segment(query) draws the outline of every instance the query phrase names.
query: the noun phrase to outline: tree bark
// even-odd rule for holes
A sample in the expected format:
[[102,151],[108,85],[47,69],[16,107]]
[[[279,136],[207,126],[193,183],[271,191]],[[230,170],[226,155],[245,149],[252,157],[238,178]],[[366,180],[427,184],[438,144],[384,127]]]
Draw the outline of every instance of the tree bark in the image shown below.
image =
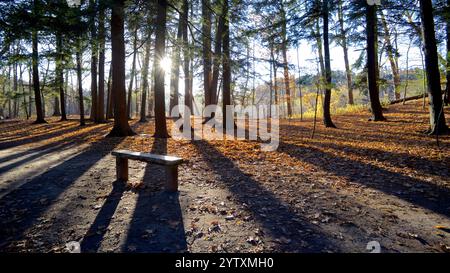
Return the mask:
[[[32,33],[32,60],[33,86],[35,98],[36,114],[36,120],[34,123],[38,124],[41,123],[46,123],[43,113],[42,108],[41,94],[40,90],[39,75],[39,67],[38,69],[39,64],[38,43],[38,35],[37,30],[33,30]],[[35,0],[34,3],[35,7],[37,1]]]
[[160,62],[165,56],[166,27],[167,13],[167,7],[168,5],[167,0],[158,0],[157,5],[157,14],[155,44],[155,61],[157,64],[155,71],[154,89],[155,95],[155,132],[154,137],[159,138],[168,138],[169,136],[167,131],[165,103],[165,70],[161,67]]
[[98,70],[99,74],[98,79],[98,95],[96,115],[96,122],[101,123],[105,122],[105,97],[104,99],[105,93],[105,7],[101,5],[100,9],[99,20],[99,31],[98,35],[99,43],[99,57]]
[[[146,121],[147,109],[146,111],[147,101],[147,95],[149,87],[148,76],[150,62],[151,40],[151,31],[147,29],[147,42],[145,46],[144,60],[142,74],[142,96],[141,101],[140,118],[140,122],[144,122]],[[156,62],[155,62],[154,63],[155,68],[157,64]]]
[[314,34],[316,35],[314,35],[316,39],[317,49],[319,60],[320,70],[320,74],[322,78],[320,82],[322,86],[324,81],[325,75],[325,67],[324,63],[323,46],[320,29],[320,24],[319,20],[316,20],[316,31]]
[[132,93],[132,89],[136,71],[136,66],[137,46],[137,34],[138,30],[137,26],[134,30],[133,39],[133,55],[132,66],[130,76],[130,80],[128,88],[127,110],[127,115],[128,119],[131,119],[131,113]]
[[41,85],[40,89],[42,104],[42,110],[43,116],[45,119],[46,114],[45,99],[44,91],[46,87],[48,76],[50,66],[50,62],[48,61],[47,60],[47,65],[45,73],[44,72],[42,87]]
[[111,83],[112,77],[112,66],[110,66],[109,71],[108,79],[107,84],[107,92],[108,96],[107,101],[107,106],[106,119],[110,119],[113,118],[113,111],[114,107],[113,104],[114,98],[112,95],[112,81]]
[[151,70],[149,70],[150,74],[150,82],[148,92],[147,98],[148,96],[148,101],[144,103],[148,103],[147,116],[148,118],[154,117],[154,106],[155,102],[154,97],[155,93],[154,89],[154,85],[155,71],[157,63],[153,59],[153,66]]
[[444,98],[444,102],[446,105],[450,104],[450,0],[447,0],[447,7],[448,15],[447,13],[446,33],[446,44],[447,54],[446,58],[447,62],[446,71],[446,90]]
[[274,90],[274,97],[275,105],[279,105],[278,95],[278,91],[277,74],[277,61],[275,58],[274,50],[274,46],[272,44],[271,46],[271,57],[273,68],[274,78],[274,82],[273,86]]
[[185,106],[192,110],[192,95],[191,97],[192,92],[190,86],[190,58],[191,58],[188,35],[188,23],[189,9],[189,5],[187,0],[183,0],[183,4],[182,13],[183,15],[181,21],[182,27],[183,49],[183,53],[184,61],[183,59],[184,82],[185,87],[184,94]]
[[[223,13],[223,8],[218,15],[219,19],[218,20],[215,38],[214,49],[213,64],[212,79],[210,85],[209,96],[209,100],[210,104],[217,104],[217,92],[219,79],[219,75],[222,53],[222,40],[224,29],[225,17]],[[224,1],[226,0],[221,0]]]
[[341,45],[343,49],[345,66],[346,72],[347,81],[348,95],[348,104],[353,105],[354,103],[353,91],[352,76],[352,72],[350,68],[350,65],[348,55],[348,51],[347,36],[344,24],[344,17],[342,5],[342,0],[340,0],[338,4],[338,17],[340,28],[340,39]]
[[383,121],[387,119],[383,116],[381,104],[379,98],[379,87],[378,82],[379,72],[377,52],[377,24],[376,5],[370,5],[366,4],[366,20],[367,28],[366,26],[367,42],[367,55],[368,77],[369,93],[371,105],[371,109],[373,116],[373,121]]
[[284,79],[285,83],[286,95],[287,111],[288,117],[292,117],[291,93],[290,88],[290,81],[288,64],[287,57],[287,42],[288,44],[287,37],[286,15],[285,13],[284,6],[282,6],[281,9],[282,21],[283,19],[282,28],[282,45],[281,43],[283,57]]
[[445,117],[443,109],[443,104],[440,81],[440,73],[438,65],[438,58],[436,40],[434,26],[432,0],[420,0],[421,17],[424,39],[424,50],[427,79],[429,101],[430,123],[430,127],[429,134],[441,134],[447,132],[448,128],[445,122]]
[[66,109],[65,97],[64,86],[64,74],[63,63],[64,59],[63,46],[63,41],[62,34],[58,32],[57,37],[57,53],[56,72],[57,85],[59,90],[59,94],[61,111],[60,116],[61,114],[61,121],[65,121],[67,120]]
[[183,21],[183,10],[179,15],[177,35],[176,41],[173,46],[172,59],[171,75],[170,82],[170,96],[169,111],[171,111],[175,106],[179,104],[179,88],[180,66],[180,54],[181,50],[180,49],[182,44],[183,26],[182,19]]
[[98,59],[98,54],[97,35],[95,23],[96,13],[96,0],[90,0],[89,7],[91,11],[90,31],[91,37],[90,36],[91,48],[91,98],[92,98],[90,119],[95,122],[97,121],[97,114],[96,112],[98,107],[97,104],[97,77],[98,73],[97,69]]
[[205,106],[209,105],[211,104],[210,97],[210,86],[212,79],[211,66],[212,68],[211,43],[211,19],[210,4],[210,0],[202,0],[202,34],[203,32],[202,39],[203,47],[202,51],[203,57],[203,72],[204,88]]
[[301,76],[301,72],[299,56],[298,46],[297,49],[297,63],[298,75],[298,79],[299,83],[298,84],[299,97],[300,105],[300,120],[303,121],[303,96],[302,91]]
[[388,25],[385,18],[384,14],[381,10],[380,15],[381,13],[381,20],[384,31],[384,38],[386,45],[386,49],[391,68],[393,76],[394,84],[395,95],[395,99],[400,99],[401,85],[400,87],[401,81],[398,66],[396,60],[396,52],[394,52],[394,48],[391,41],[391,36]]
[[[12,117],[16,118],[18,116],[17,113],[17,108],[18,82],[17,65],[17,61],[15,61],[13,65],[13,99],[14,101],[13,105],[14,105],[13,109],[13,113]],[[14,50],[15,55],[16,54],[18,53],[16,48],[16,50]]]
[[28,107],[28,111],[31,118],[32,114],[32,66],[31,64],[30,66],[31,62],[28,66],[29,85],[28,90],[29,88],[29,94]]
[[79,39],[76,54],[77,74],[78,92],[79,103],[80,119],[80,126],[84,126],[85,125],[84,106],[84,100],[82,82],[82,57],[81,46],[82,48],[81,42],[81,38],[77,38]]
[[223,123],[223,127],[226,131],[227,126],[226,111],[228,105],[232,105],[231,100],[231,66],[230,45],[229,16],[228,12],[229,8],[228,0],[224,0],[223,7],[223,11],[222,15],[224,18],[223,43],[223,56],[222,60],[223,72],[223,116],[224,114]]
[[114,0],[112,9],[111,24],[112,63],[112,95],[114,98],[114,126],[112,130],[108,135],[110,137],[119,137],[130,136],[135,134],[131,129],[128,123],[128,120],[126,112],[126,101],[125,78],[125,54],[124,31],[124,0]]
[[331,116],[330,109],[331,97],[331,93],[332,77],[330,56],[329,39],[329,6],[328,0],[323,0],[323,10],[322,8],[323,16],[323,32],[324,46],[325,68],[325,81],[326,79],[325,93],[323,107],[323,120],[325,127],[336,128],[336,127],[332,121]]

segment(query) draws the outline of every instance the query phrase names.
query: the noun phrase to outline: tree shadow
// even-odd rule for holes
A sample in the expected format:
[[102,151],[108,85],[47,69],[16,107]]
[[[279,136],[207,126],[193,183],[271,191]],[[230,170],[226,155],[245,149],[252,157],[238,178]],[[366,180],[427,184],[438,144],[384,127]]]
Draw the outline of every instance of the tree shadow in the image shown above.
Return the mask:
[[16,153],[14,153],[8,156],[0,158],[0,164],[9,161],[31,154],[32,155],[10,164],[0,167],[0,174],[15,168],[30,161],[37,159],[51,153],[59,151],[63,149],[68,149],[79,145],[79,143],[75,143],[80,139],[82,144],[85,138],[95,133],[101,132],[107,128],[103,126],[98,128],[84,132],[75,136],[72,135],[68,137],[62,139],[48,144]]
[[420,180],[405,176],[401,174],[386,170],[367,163],[357,161],[327,153],[312,147],[303,147],[281,141],[278,151],[286,154],[297,159],[297,160],[306,162],[316,166],[327,172],[347,179],[351,182],[357,183],[372,188],[379,190],[385,193],[434,212],[450,218],[450,192],[448,188],[442,187],[431,183],[427,183]]
[[[155,164],[146,164],[143,180],[144,187],[138,191],[138,197],[125,242],[121,247],[123,252],[183,252],[187,250],[187,245],[185,235],[182,212],[179,197],[179,193],[171,193],[163,190],[165,179],[165,171],[163,167]],[[155,138],[150,153],[167,155],[167,139],[163,139]]]
[[79,154],[55,166],[4,196],[0,201],[0,215],[1,219],[0,224],[0,245],[4,245],[13,240],[20,239],[26,230],[32,227],[47,210],[54,205],[65,191],[72,186],[74,182],[88,171],[91,167],[114,149],[124,138],[117,138],[106,143],[102,142],[95,143]]
[[107,196],[103,206],[102,206],[95,219],[89,228],[82,240],[81,245],[81,252],[97,252],[102,242],[108,229],[100,227],[107,227],[109,226],[114,215],[121,200],[123,193],[126,189],[125,184],[121,181],[115,180],[113,183],[113,187],[109,195]]
[[276,240],[288,235],[289,243],[282,241],[274,251],[283,252],[323,252],[328,250],[333,251],[339,251],[341,247],[317,226],[312,224],[302,216],[295,212],[293,208],[279,200],[274,193],[266,189],[257,181],[250,176],[241,171],[232,160],[225,156],[211,144],[202,140],[192,142],[210,168],[220,177],[220,181],[224,184],[238,201],[247,205],[247,210],[252,216],[252,218],[262,225],[266,234]]
[[325,147],[333,149],[339,151],[343,151],[347,154],[352,154],[358,156],[370,157],[379,161],[386,161],[393,165],[397,166],[395,167],[405,168],[405,167],[420,171],[427,174],[439,176],[445,178],[450,178],[450,170],[444,161],[428,159],[423,159],[415,156],[411,156],[410,154],[401,152],[395,153],[378,149],[366,148],[354,147],[329,143],[321,143],[318,145]]
[[[55,126],[57,127],[50,127],[51,131],[49,133],[48,131],[42,134],[36,135],[37,136],[29,135],[28,137],[24,136],[16,136],[19,137],[25,137],[27,138],[14,140],[14,139],[2,141],[2,143],[0,143],[0,150],[7,149],[7,148],[16,147],[27,144],[40,141],[44,141],[53,138],[63,135],[71,133],[80,130],[79,126],[74,125],[62,130],[59,128],[63,127],[63,126],[59,124]],[[54,124],[50,124],[48,125],[52,125]],[[63,122],[66,123],[68,122]]]
[[[332,140],[336,142],[343,141],[355,140],[355,136],[361,138],[365,141],[378,142],[381,140],[380,135],[381,134],[385,137],[384,141],[387,143],[394,143],[400,145],[405,145],[405,140],[408,141],[408,137],[412,137],[414,138],[421,137],[425,138],[423,140],[417,139],[413,139],[414,145],[418,145],[424,147],[430,147],[430,142],[432,145],[435,141],[434,137],[427,136],[419,132],[416,133],[412,132],[402,132],[401,136],[400,134],[387,131],[369,131],[366,129],[365,131],[357,132],[343,128],[340,128],[336,131],[326,131],[316,130],[315,138],[320,139],[320,138]],[[311,129],[302,125],[296,124],[294,125],[281,125],[280,128],[284,131],[290,134],[285,134],[290,136],[282,138],[289,141],[291,137],[306,138],[310,138]],[[361,129],[368,125],[361,123]],[[440,143],[444,146],[447,143]]]

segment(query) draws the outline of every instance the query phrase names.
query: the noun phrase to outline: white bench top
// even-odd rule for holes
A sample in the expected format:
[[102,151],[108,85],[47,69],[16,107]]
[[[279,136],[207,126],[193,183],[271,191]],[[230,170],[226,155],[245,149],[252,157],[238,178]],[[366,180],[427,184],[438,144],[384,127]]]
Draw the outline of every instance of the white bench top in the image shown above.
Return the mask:
[[147,162],[162,165],[178,165],[182,163],[183,159],[178,157],[162,155],[153,154],[149,153],[136,152],[125,150],[117,150],[110,153],[114,156]]

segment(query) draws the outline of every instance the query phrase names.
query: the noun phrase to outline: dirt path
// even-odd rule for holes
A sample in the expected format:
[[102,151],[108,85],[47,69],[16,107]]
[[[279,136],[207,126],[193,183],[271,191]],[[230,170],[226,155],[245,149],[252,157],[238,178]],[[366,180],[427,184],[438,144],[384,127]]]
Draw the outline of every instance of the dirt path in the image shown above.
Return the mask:
[[[75,120],[65,123],[51,122],[45,126],[27,125],[19,121],[0,124],[0,219],[0,251],[64,252],[66,242],[79,241],[84,252],[272,252],[366,252],[367,242],[379,241],[383,252],[445,252],[450,245],[450,203],[449,136],[441,137],[441,149],[437,149],[434,138],[424,136],[416,131],[426,128],[427,115],[415,103],[404,106],[392,107],[387,115],[389,123],[367,123],[367,112],[335,117],[339,130],[319,128],[315,139],[310,139],[311,121],[283,122],[281,129],[281,144],[276,152],[261,152],[258,143],[247,141],[163,141],[141,136],[124,139],[103,139],[111,124],[90,125],[80,130]],[[118,147],[141,151],[178,155],[188,160],[179,170],[180,192],[173,195],[162,191],[163,170],[158,167],[130,161],[130,182],[126,185],[115,181],[115,165],[109,152]],[[136,132],[151,134],[153,123],[133,124]]]

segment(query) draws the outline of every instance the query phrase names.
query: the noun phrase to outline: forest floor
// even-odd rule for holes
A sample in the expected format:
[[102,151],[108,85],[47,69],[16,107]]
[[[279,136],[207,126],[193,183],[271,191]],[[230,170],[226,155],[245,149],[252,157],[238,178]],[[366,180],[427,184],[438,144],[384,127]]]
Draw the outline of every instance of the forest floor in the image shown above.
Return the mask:
[[[61,122],[51,117],[48,124],[32,125],[30,121],[17,120],[0,122],[0,252],[67,252],[66,243],[79,241],[83,252],[366,252],[367,244],[372,241],[380,242],[382,252],[450,252],[450,135],[440,137],[438,149],[435,138],[420,133],[427,129],[428,115],[419,102],[410,102],[405,105],[390,106],[386,114],[387,122],[368,122],[369,112],[352,113],[333,117],[338,129],[326,129],[319,123],[315,137],[311,139],[312,121],[283,121],[280,128],[281,138],[279,148],[274,152],[262,152],[257,141],[196,141],[156,140],[144,135],[126,138],[104,138],[113,123],[79,127],[76,120]],[[115,161],[109,152],[119,148],[180,156],[187,162],[179,167],[179,194],[163,192],[164,174],[162,168],[130,160],[130,180],[127,184],[115,181]],[[134,130],[140,134],[153,134],[153,122],[143,123],[131,121]]]

